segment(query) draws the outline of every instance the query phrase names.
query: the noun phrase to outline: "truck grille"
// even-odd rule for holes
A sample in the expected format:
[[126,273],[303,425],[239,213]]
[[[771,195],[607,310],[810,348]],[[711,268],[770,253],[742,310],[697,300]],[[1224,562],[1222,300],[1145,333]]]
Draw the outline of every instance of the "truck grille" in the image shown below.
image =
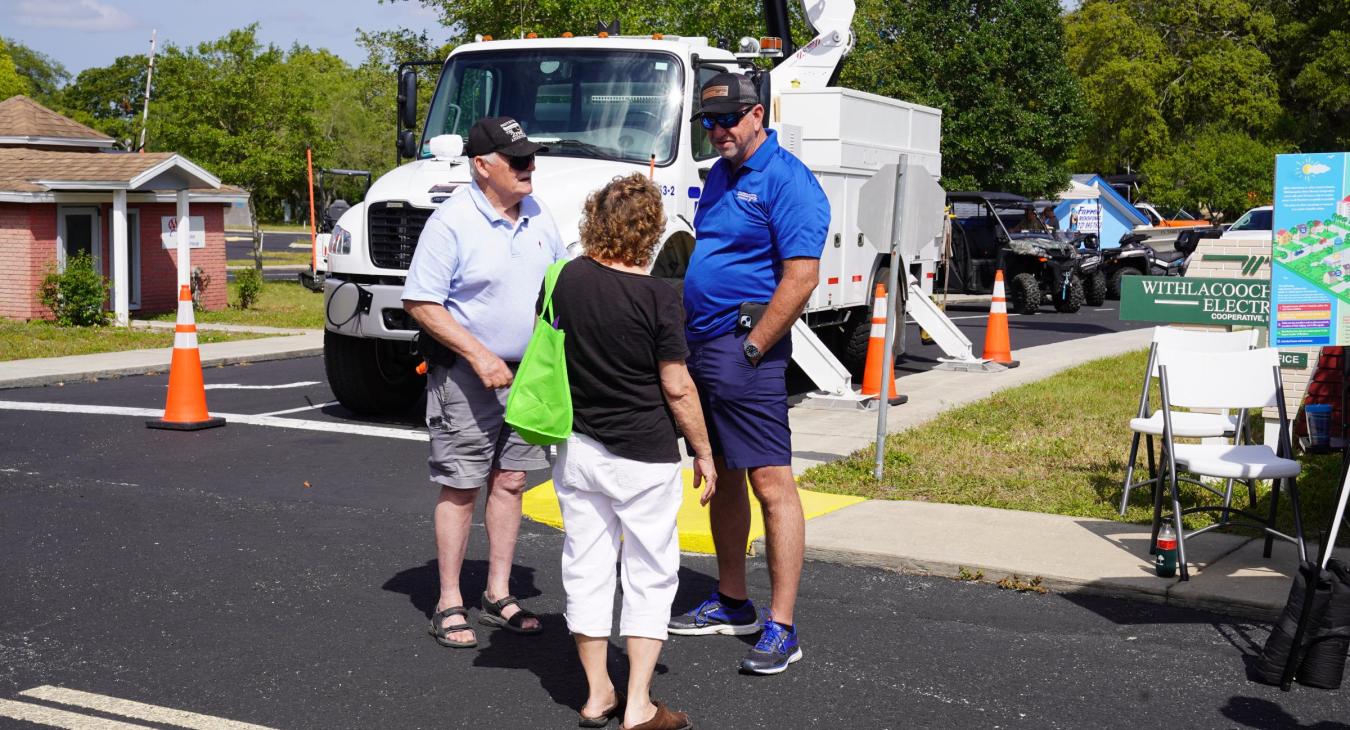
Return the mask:
[[406,202],[387,201],[372,203],[368,208],[368,237],[371,261],[376,267],[405,270],[409,268],[420,234],[428,219],[434,211],[430,209],[414,207]]

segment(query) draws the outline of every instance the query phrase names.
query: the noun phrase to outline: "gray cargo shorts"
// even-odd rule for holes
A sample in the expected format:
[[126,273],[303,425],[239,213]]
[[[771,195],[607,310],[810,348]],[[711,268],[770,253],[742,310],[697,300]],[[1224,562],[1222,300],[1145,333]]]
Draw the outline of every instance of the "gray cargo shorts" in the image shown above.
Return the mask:
[[547,447],[528,444],[503,421],[508,389],[487,390],[469,364],[461,358],[451,367],[433,365],[428,372],[426,418],[430,439],[429,473],[431,481],[442,486],[461,489],[472,489],[486,486],[491,470],[526,471],[548,468],[551,462]]

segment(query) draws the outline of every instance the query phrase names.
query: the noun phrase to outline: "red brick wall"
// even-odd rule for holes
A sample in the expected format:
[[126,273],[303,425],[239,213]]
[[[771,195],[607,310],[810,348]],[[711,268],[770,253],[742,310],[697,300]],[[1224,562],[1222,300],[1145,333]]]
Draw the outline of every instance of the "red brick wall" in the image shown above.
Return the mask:
[[42,279],[55,264],[56,213],[54,204],[32,205],[17,203],[0,203],[0,316],[15,319],[50,318],[50,313],[37,302],[37,289]]
[[[0,203],[0,317],[19,319],[51,318],[51,314],[37,301],[37,289],[43,277],[55,267],[57,259],[57,204]],[[163,248],[161,241],[161,216],[175,216],[177,207],[171,203],[149,204],[129,204],[128,209],[140,211],[141,306],[136,314],[149,314],[177,310],[177,251]],[[228,300],[225,264],[224,205],[217,203],[198,203],[190,206],[190,215],[203,216],[206,229],[206,248],[190,251],[193,267],[202,267],[210,278],[206,291],[205,306],[211,310],[224,309]],[[105,276],[112,277],[111,236],[112,205],[108,203],[100,206],[102,257]]]
[[[140,313],[147,314],[177,310],[177,249],[164,249],[161,240],[161,217],[176,215],[176,207],[173,203],[129,204],[129,209],[140,210],[141,267],[142,272]],[[225,264],[226,252],[224,233],[224,205],[216,203],[198,203],[190,205],[189,215],[203,217],[206,230],[206,248],[190,250],[190,260],[193,267],[201,267],[210,278],[204,304],[208,310],[224,309],[228,300]]]

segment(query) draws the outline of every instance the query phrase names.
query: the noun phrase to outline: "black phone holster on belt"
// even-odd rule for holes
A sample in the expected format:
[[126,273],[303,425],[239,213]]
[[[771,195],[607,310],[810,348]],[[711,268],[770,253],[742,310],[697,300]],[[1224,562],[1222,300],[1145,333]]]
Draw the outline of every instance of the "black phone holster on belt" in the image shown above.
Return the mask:
[[459,356],[425,330],[419,330],[415,343],[417,350],[428,365],[434,365],[446,367],[452,367]]
[[759,302],[743,302],[739,308],[737,320],[737,333],[742,334],[750,332],[760,320],[767,309],[769,303]]

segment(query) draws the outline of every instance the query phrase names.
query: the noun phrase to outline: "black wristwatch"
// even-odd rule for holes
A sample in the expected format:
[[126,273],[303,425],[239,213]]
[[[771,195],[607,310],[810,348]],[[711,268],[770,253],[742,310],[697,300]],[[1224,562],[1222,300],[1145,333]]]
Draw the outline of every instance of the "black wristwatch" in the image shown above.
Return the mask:
[[743,351],[746,358],[751,364],[755,364],[762,358],[763,354],[757,346],[747,340],[744,344]]

